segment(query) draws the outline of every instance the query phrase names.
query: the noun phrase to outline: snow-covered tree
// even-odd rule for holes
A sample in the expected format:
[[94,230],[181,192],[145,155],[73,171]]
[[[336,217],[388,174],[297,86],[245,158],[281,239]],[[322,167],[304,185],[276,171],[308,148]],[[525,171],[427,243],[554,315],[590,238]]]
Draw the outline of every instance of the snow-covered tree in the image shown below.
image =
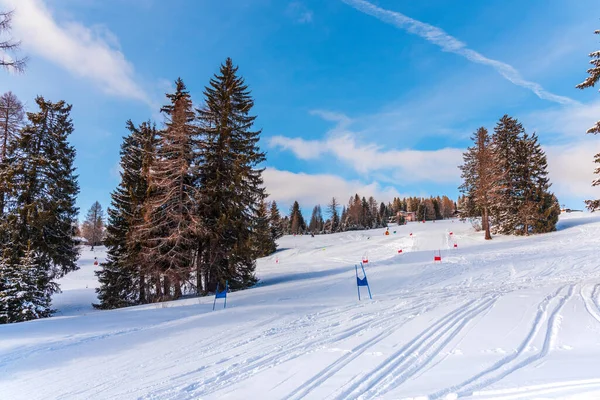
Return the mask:
[[[591,59],[589,63],[593,66],[587,70],[588,76],[584,81],[576,86],[577,88],[582,89],[593,87],[600,79],[600,49],[589,54]],[[594,211],[600,209],[600,198],[595,200],[587,200],[586,203],[589,210]],[[597,134],[600,133],[600,120],[594,126],[588,129],[587,133]],[[600,186],[600,177],[592,182],[592,186]],[[600,165],[600,153],[595,155],[595,163]],[[595,175],[600,175],[600,166],[594,170]],[[600,30],[597,30],[593,33],[600,35]]]

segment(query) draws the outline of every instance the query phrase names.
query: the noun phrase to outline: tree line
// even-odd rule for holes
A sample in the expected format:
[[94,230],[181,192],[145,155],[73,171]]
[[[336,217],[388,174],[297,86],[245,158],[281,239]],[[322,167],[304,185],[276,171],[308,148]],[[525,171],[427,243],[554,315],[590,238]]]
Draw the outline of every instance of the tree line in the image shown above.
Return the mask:
[[495,126],[492,136],[485,127],[479,128],[472,136],[473,144],[463,155],[463,163],[460,167],[463,182],[459,189],[465,195],[459,201],[459,210],[463,218],[481,218],[481,227],[485,233],[485,239],[491,239],[491,233],[526,235],[554,231],[561,210],[557,199],[549,189],[551,185],[548,178],[547,161],[536,134],[528,134],[516,118],[504,115]]
[[280,229],[283,234],[302,234],[307,233],[320,234],[387,227],[390,222],[401,224],[405,223],[405,218],[400,212],[415,213],[415,220],[437,220],[450,218],[456,214],[457,204],[447,196],[424,198],[418,197],[394,198],[392,202],[384,202],[378,203],[372,195],[368,199],[355,194],[339,211],[340,205],[334,196],[326,209],[328,219],[325,219],[321,205],[314,206],[310,220],[306,221],[303,215],[298,201],[294,202],[290,209],[289,215],[279,219]]

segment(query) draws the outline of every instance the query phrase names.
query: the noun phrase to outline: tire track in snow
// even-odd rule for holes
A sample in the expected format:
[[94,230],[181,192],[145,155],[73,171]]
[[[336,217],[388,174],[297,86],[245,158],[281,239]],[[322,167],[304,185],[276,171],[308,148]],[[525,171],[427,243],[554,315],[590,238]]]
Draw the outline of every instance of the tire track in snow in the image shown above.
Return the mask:
[[317,350],[325,345],[337,342],[362,333],[366,329],[384,329],[398,324],[399,317],[426,311],[428,306],[424,301],[420,301],[417,305],[398,311],[399,305],[395,305],[384,309],[389,310],[383,318],[374,314],[364,315],[370,319],[346,328],[341,331],[333,333],[325,338],[322,331],[317,339],[298,342],[297,332],[293,335],[294,337],[288,341],[275,346],[276,350],[272,352],[273,345],[266,346],[264,352],[259,352],[260,355],[232,364],[229,368],[221,371],[208,378],[196,383],[186,385],[180,388],[180,393],[173,398],[180,398],[184,393],[195,398],[213,393],[230,385],[248,379],[261,372],[283,363],[297,358],[307,353]]
[[[479,390],[501,380],[516,371],[546,356],[550,350],[556,339],[558,333],[560,312],[567,300],[572,297],[575,285],[570,285],[566,294],[560,297],[557,305],[548,316],[547,310],[548,306],[563,290],[566,286],[561,287],[554,293],[549,295],[539,304],[537,313],[534,319],[533,324],[528,334],[525,339],[519,346],[516,352],[503,358],[488,368],[458,385],[443,390],[428,396],[432,400],[438,399],[450,393],[457,393],[459,397],[468,396],[473,395],[474,391]],[[542,349],[537,353],[515,364],[510,364],[518,359],[531,344],[539,332],[545,321],[547,321],[547,325]],[[493,375],[497,370],[500,373]]]
[[365,376],[358,376],[355,383],[343,392],[336,395],[336,399],[357,398],[368,398],[382,394],[405,381],[427,365],[466,325],[470,321],[478,315],[493,306],[497,297],[493,296],[485,299],[473,300],[450,312],[431,325],[408,343]]
[[589,296],[584,292],[585,287],[582,286],[580,290],[580,295],[584,303],[585,307],[588,312],[596,321],[600,322],[600,307],[598,306],[597,297],[596,295],[599,288],[600,288],[600,284],[596,284],[592,290],[591,294]]

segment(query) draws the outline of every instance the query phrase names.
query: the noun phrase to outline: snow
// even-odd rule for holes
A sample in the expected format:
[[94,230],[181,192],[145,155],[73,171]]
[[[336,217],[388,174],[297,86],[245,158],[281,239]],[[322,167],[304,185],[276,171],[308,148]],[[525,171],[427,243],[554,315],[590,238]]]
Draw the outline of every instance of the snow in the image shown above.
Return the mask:
[[[227,310],[218,299],[216,312],[212,312],[213,297],[189,299],[110,311],[95,311],[90,305],[95,299],[94,256],[103,262],[103,250],[82,252],[81,269],[61,279],[63,293],[54,297],[57,316],[48,319],[0,326],[0,399],[92,398],[97,399],[372,399],[452,399],[470,397],[477,399],[525,399],[538,398],[599,399],[600,395],[600,266],[597,255],[600,242],[600,216],[579,213],[560,216],[559,232],[533,237],[496,237],[488,243],[466,223],[442,221],[392,226],[388,237],[383,229],[318,236],[285,236],[279,241],[280,251],[257,262],[260,284],[252,289],[228,294]],[[354,266],[367,253],[370,261],[365,267],[373,295],[372,301],[362,287],[362,301],[358,301]],[[441,250],[442,263],[432,262],[436,250]]]

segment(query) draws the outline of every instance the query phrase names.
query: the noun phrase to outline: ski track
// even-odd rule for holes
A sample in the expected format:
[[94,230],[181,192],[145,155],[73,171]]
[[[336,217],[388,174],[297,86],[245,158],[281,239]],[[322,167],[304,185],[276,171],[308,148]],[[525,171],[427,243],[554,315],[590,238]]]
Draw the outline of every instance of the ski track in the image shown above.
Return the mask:
[[[561,287],[554,293],[548,296],[539,304],[537,313],[533,321],[531,329],[526,337],[514,353],[503,358],[490,367],[484,370],[460,384],[433,394],[428,397],[432,400],[438,399],[450,393],[457,393],[459,397],[472,396],[476,390],[479,390],[501,380],[510,374],[546,356],[550,350],[552,345],[556,339],[559,327],[558,317],[560,312],[567,300],[572,297],[575,285],[570,285],[566,294],[560,297],[557,304],[548,317],[547,309],[549,304],[559,296],[560,292],[564,291],[565,286]],[[547,327],[544,338],[543,347],[538,353],[526,358],[520,362],[516,362],[529,346],[540,331],[544,322],[547,322]]]
[[[406,380],[428,364],[460,331],[468,322],[484,311],[493,306],[496,297],[488,298],[470,301],[441,318],[412,340],[369,373],[360,377],[345,391],[336,395],[336,399],[359,398],[370,398],[384,393],[389,388]],[[368,397],[362,397],[364,393]]]
[[587,311],[596,321],[600,322],[600,305],[597,299],[597,293],[600,287],[600,284],[596,284],[593,288],[591,294],[587,295],[585,292],[583,285],[580,290],[580,295],[583,300],[585,307]]

